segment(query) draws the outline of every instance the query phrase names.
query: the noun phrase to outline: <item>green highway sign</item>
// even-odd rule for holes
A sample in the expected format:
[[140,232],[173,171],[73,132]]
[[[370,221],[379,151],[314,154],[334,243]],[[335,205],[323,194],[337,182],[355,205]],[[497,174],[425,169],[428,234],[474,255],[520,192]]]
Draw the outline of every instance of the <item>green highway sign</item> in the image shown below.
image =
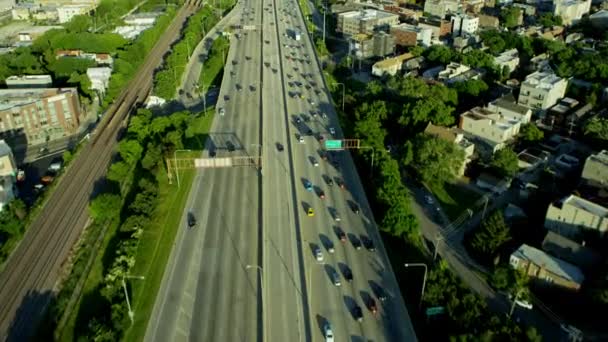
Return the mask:
[[343,149],[343,147],[342,140],[326,140],[325,143],[325,148],[329,150],[330,149]]
[[436,307],[426,308],[426,315],[429,316],[437,315],[442,314],[445,312],[445,307],[440,306]]

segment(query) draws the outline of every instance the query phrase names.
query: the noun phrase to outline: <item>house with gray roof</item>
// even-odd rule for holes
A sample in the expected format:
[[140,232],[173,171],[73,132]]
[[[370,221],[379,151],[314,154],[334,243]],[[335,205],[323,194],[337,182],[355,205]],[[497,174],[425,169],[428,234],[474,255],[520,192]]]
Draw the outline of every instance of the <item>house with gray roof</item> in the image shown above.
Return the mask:
[[601,261],[601,257],[596,251],[577,242],[560,235],[554,232],[549,231],[542,242],[542,249],[546,252],[558,258],[587,270],[591,270],[595,266]]
[[579,290],[585,278],[583,273],[578,267],[558,258],[552,256],[536,248],[523,244],[515,251],[510,255],[510,264],[513,268],[524,271],[529,277],[544,285],[551,286],[556,286],[575,291]]

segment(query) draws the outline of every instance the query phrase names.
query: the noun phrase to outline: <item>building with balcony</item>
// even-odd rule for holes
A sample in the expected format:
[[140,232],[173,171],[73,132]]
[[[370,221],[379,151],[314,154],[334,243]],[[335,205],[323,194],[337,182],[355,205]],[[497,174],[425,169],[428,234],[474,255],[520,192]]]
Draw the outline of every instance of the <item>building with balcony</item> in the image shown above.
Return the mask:
[[337,22],[336,31],[341,33],[346,36],[352,36],[358,34],[372,34],[377,31],[388,31],[390,27],[399,24],[399,15],[393,13],[371,9],[364,9],[364,10],[344,12],[337,15]]
[[431,44],[432,34],[432,30],[428,28],[413,25],[404,23],[399,25],[393,26],[390,29],[390,34],[394,36],[396,45],[408,47],[420,45],[424,47],[429,47]]
[[427,0],[424,4],[424,13],[428,13],[429,15],[443,19],[445,18],[447,14],[454,13],[458,12],[461,6],[459,1],[453,0]]
[[515,251],[510,255],[510,265],[515,269],[524,271],[526,275],[532,278],[537,282],[549,286],[556,286],[575,291],[579,290],[585,278],[581,270],[577,267],[567,262],[552,256],[536,248],[523,244]]
[[77,133],[81,120],[81,108],[76,88],[38,88],[36,89],[0,89],[0,137],[8,140],[18,137],[25,138],[28,145],[43,143],[52,140]]
[[600,236],[604,236],[608,228],[608,209],[601,205],[592,202],[576,195],[569,195],[551,204],[547,211],[544,224],[547,229],[556,233],[572,239],[579,239],[585,231],[590,231],[595,232]]
[[474,141],[484,145],[483,147],[479,146],[481,150],[487,150],[486,154],[492,154],[504,147],[505,144],[512,139],[519,133],[521,125],[521,121],[494,112],[488,109],[480,107],[476,107],[460,115],[459,123],[458,127],[469,134],[474,140]]
[[452,15],[450,19],[452,24],[452,35],[456,37],[466,35],[474,35],[477,31],[479,27],[479,18],[468,14],[459,13],[459,14]]
[[8,88],[48,88],[52,87],[52,79],[51,75],[25,75],[23,76],[13,76],[7,77],[5,81]]
[[568,84],[568,80],[560,78],[550,71],[536,71],[526,77],[525,81],[522,83],[518,100],[518,104],[526,106],[535,109],[542,109],[544,110],[556,104],[560,99],[564,97]]

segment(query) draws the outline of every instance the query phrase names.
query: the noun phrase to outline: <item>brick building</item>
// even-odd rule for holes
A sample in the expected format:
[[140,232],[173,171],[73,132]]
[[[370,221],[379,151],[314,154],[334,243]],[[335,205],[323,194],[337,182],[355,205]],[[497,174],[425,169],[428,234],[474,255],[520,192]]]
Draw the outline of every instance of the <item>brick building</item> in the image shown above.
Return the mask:
[[405,47],[420,45],[426,47],[431,46],[432,30],[428,28],[422,28],[414,25],[406,24],[402,24],[391,27],[390,32],[395,38],[395,44],[401,46],[407,46]]

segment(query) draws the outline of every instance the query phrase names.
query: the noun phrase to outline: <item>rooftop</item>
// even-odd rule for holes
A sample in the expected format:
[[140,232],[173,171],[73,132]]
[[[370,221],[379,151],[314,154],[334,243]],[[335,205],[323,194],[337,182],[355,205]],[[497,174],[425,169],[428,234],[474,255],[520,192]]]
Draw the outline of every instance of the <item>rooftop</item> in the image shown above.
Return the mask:
[[505,63],[519,57],[518,56],[518,51],[515,47],[513,49],[505,51],[498,56],[495,57],[495,63],[498,64]]
[[553,73],[546,71],[537,71],[528,75],[525,80],[521,85],[524,86],[549,90],[553,89],[553,86],[564,80]]
[[493,101],[492,104],[497,107],[505,109],[523,115],[525,115],[531,110],[525,106],[517,104],[513,94],[510,93]]
[[342,16],[346,18],[361,20],[366,21],[364,20],[369,20],[394,16],[397,17],[397,15],[389,12],[372,9],[361,9],[363,10],[340,13],[339,16]]
[[406,23],[400,23],[402,24],[392,26],[391,29],[392,30],[397,30],[410,32],[414,32],[418,33],[426,29],[426,28]]
[[603,150],[599,152],[588,157],[587,160],[602,164],[606,167],[608,168],[608,152],[607,150]]
[[405,61],[410,59],[414,56],[410,53],[406,53],[395,57],[386,59],[375,63],[374,67],[383,69],[385,68],[389,68],[395,65],[400,65]]
[[540,266],[549,271],[563,278],[570,280],[579,284],[584,281],[584,276],[581,270],[577,267],[563,260],[553,257],[542,251],[533,247],[523,244],[515,251],[512,255],[520,259],[530,261],[536,265]]
[[469,118],[473,120],[486,120],[490,121],[490,125],[500,129],[504,131],[505,130],[511,129],[513,125],[517,123],[517,121],[509,119],[486,108],[479,107],[475,107],[470,110],[460,115]]
[[575,195],[570,195],[557,202],[562,205],[567,204],[577,208],[578,209],[591,213],[597,216],[604,217],[608,217],[608,209],[602,206],[582,198]]
[[589,266],[599,260],[599,255],[593,250],[580,244],[573,240],[567,238],[549,230],[542,243],[542,249],[549,253],[564,259],[565,260],[581,266]]
[[45,98],[67,93],[77,93],[77,88],[28,88],[26,89],[0,89],[0,111],[1,111],[15,107],[37,102],[42,98]]

